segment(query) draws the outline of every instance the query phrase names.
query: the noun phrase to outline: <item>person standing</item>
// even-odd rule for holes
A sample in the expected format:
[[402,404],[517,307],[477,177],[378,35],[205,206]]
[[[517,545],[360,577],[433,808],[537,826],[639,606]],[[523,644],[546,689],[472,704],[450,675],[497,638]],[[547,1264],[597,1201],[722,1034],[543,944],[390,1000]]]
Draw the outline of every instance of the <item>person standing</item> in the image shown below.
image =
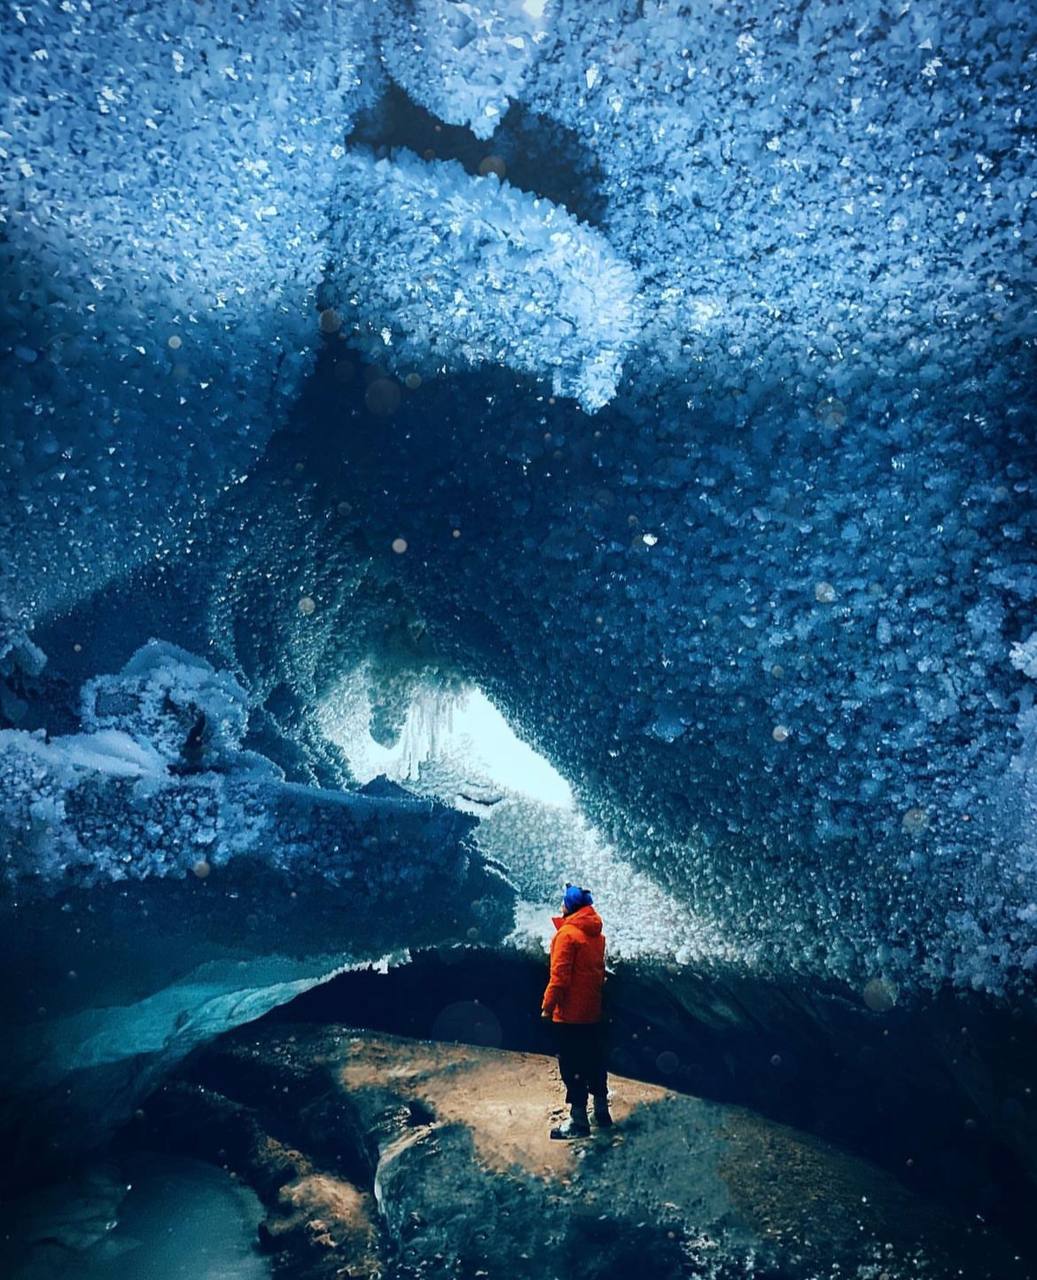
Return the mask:
[[602,920],[594,907],[591,893],[580,886],[566,885],[561,917],[552,918],[557,930],[551,944],[550,977],[542,999],[541,1017],[552,1021],[557,1047],[560,1074],[566,1087],[566,1101],[570,1108],[570,1119],[550,1131],[551,1139],[565,1139],[589,1136],[590,1130],[587,1106],[589,1096],[593,1096],[595,1124],[604,1128],[614,1123],[609,1110],[604,1028],[602,1017],[602,990],[605,979],[605,939]]

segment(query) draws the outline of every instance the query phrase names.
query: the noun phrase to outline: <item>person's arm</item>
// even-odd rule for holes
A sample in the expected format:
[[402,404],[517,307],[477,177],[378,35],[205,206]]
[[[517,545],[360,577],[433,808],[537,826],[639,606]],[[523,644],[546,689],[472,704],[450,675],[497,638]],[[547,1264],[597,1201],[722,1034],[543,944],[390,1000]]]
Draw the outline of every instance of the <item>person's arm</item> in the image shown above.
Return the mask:
[[542,1002],[542,1015],[551,1016],[561,1001],[564,993],[570,985],[577,944],[568,931],[562,931],[557,937],[552,951],[550,977]]

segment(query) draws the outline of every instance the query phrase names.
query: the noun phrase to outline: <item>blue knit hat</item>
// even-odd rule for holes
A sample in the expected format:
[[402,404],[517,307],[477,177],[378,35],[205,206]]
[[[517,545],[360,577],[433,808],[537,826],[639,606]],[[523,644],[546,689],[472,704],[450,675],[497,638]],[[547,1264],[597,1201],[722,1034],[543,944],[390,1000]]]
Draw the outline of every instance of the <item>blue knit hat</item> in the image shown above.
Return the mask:
[[575,885],[567,885],[563,899],[566,911],[571,913],[585,906],[592,905],[593,901],[591,893],[587,890]]

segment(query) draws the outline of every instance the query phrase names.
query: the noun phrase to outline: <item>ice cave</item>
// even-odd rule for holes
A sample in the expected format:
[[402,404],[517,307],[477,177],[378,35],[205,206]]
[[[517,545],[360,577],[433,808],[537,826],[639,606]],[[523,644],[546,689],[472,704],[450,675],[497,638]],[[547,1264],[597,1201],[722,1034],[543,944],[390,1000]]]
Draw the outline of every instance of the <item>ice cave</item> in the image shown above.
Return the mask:
[[0,21],[0,1001],[0,1273],[14,1280],[598,1280],[1033,1280],[1037,1275],[1037,269],[1037,8],[1027,0],[5,0]]

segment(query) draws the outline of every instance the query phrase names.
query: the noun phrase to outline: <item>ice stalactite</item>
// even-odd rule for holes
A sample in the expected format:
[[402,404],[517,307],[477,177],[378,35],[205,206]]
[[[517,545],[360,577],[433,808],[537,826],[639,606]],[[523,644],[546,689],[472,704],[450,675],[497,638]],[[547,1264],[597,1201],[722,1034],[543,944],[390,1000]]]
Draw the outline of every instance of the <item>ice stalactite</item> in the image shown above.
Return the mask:
[[324,732],[340,746],[360,781],[382,775],[480,820],[471,837],[482,854],[503,868],[517,889],[515,945],[541,950],[553,931],[551,919],[566,881],[590,885],[609,922],[609,953],[617,958],[655,957],[682,963],[750,965],[751,952],[727,943],[720,932],[633,866],[588,822],[576,804],[570,787],[543,757],[516,736],[501,714],[477,687],[437,687],[430,676],[411,684],[411,699],[395,743],[379,744],[372,738],[372,671],[362,668],[345,676],[331,691],[320,712]]

